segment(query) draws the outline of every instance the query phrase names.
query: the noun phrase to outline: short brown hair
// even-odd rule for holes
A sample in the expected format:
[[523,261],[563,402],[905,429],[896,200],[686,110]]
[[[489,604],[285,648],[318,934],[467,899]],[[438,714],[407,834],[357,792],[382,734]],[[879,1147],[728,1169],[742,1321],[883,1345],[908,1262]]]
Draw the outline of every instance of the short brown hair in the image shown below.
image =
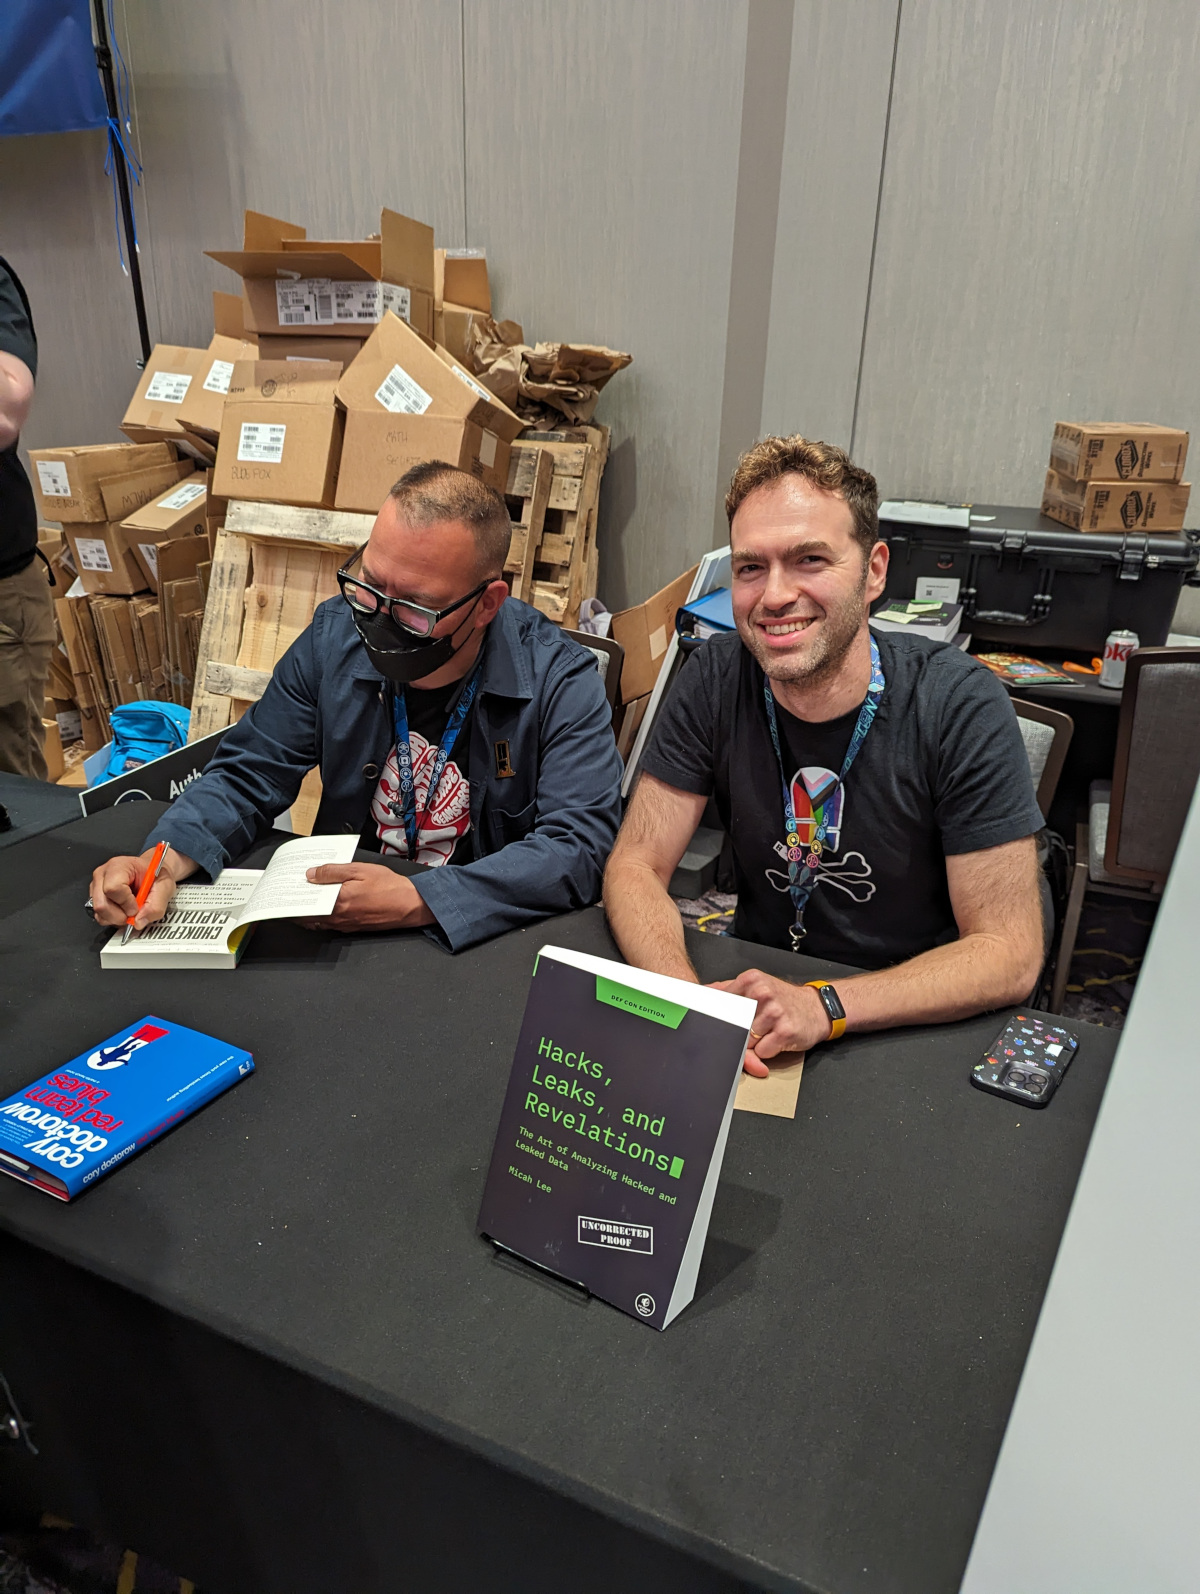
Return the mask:
[[478,553],[478,568],[481,579],[491,573],[501,577],[510,546],[512,526],[504,499],[495,491],[465,471],[441,461],[425,461],[409,469],[391,488],[389,495],[409,525],[425,527],[445,521],[459,521],[472,532]]
[[849,505],[853,522],[853,535],[867,553],[878,539],[878,490],[874,476],[852,463],[844,450],[821,441],[811,441],[798,434],[788,437],[771,436],[761,440],[742,455],[733,474],[724,504],[730,525],[738,508],[749,494],[788,475],[800,475],[818,489],[841,497]]

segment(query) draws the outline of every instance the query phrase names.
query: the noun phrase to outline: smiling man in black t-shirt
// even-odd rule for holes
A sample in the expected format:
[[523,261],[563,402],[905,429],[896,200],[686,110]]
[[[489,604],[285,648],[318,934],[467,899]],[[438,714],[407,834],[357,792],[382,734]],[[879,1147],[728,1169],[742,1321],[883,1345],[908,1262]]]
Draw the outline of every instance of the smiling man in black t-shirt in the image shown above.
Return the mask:
[[686,663],[658,717],[631,805],[606,872],[605,901],[614,935],[631,964],[695,981],[667,885],[711,795],[731,840],[738,893],[735,936],[873,970],[819,990],[749,970],[724,986],[759,1002],[747,1071],[766,1074],[765,1060],[854,1029],[950,1020],[1026,998],[1041,968],[1043,941],[1034,836],[1042,825],[1019,729],[1008,698],[991,673],[952,646],[868,630],[869,605],[883,592],[889,551],[878,538],[876,483],[838,448],[797,438],[768,438],[742,458],[729,491],[732,603],[738,633],[712,638]]

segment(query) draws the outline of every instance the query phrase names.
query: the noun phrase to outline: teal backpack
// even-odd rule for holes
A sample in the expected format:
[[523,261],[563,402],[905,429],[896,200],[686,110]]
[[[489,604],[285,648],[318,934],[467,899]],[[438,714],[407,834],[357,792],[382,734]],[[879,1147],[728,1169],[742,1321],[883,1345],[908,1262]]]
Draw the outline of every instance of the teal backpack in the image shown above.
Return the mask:
[[112,737],[108,762],[93,784],[97,785],[120,776],[187,744],[191,710],[172,703],[144,700],[117,706],[110,713]]

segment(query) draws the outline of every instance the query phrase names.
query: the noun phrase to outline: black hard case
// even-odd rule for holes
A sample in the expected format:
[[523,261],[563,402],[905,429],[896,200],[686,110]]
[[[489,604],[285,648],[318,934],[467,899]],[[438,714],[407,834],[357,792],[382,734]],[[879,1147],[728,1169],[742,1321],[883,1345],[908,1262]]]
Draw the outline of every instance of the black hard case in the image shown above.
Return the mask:
[[913,597],[917,577],[957,577],[964,611],[961,625],[977,641],[1008,644],[1015,651],[1038,647],[1100,653],[1108,633],[1121,628],[1134,631],[1143,647],[1164,644],[1182,585],[1200,585],[1196,572],[1200,551],[1191,534],[1075,533],[1025,507],[972,505],[973,520],[969,530],[880,520],[880,535],[889,542],[891,557],[884,599]]

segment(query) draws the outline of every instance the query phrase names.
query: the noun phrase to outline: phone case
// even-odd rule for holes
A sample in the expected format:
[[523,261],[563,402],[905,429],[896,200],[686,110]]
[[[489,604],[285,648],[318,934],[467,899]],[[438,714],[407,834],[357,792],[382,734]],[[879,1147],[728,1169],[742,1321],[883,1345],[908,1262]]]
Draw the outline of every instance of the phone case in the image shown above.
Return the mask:
[[1031,1106],[1044,1107],[1053,1095],[1078,1047],[1078,1038],[1060,1025],[1018,1013],[995,1040],[982,1061],[973,1066],[971,1081],[979,1088]]

